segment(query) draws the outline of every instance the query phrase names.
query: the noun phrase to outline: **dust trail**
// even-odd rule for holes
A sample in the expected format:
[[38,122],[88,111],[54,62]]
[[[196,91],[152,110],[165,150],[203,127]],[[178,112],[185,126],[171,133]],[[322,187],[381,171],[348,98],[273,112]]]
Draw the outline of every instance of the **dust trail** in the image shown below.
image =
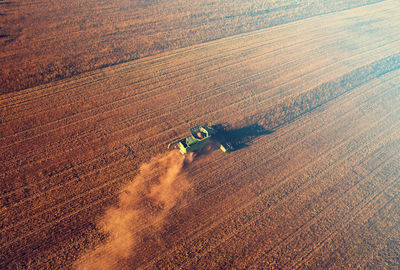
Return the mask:
[[176,151],[172,151],[167,154],[159,155],[140,167],[139,174],[135,177],[134,181],[126,186],[121,193],[118,206],[107,210],[99,225],[102,231],[108,236],[108,240],[102,245],[82,256],[74,266],[78,269],[119,269],[124,268],[124,261],[135,255],[137,249],[140,248],[140,243],[143,239],[143,230],[148,234],[155,233],[160,230],[166,221],[166,217],[172,208],[178,204],[182,198],[182,196],[190,187],[183,169],[186,163],[191,162],[190,158],[186,158]]

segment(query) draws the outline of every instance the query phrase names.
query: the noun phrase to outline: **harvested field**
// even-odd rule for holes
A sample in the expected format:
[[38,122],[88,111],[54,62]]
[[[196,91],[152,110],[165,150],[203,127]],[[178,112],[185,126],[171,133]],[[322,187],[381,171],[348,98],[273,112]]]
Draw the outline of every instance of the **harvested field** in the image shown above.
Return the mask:
[[[228,36],[207,42],[208,38],[189,42],[192,46],[171,50],[153,50],[150,56],[103,68],[96,67],[76,71],[92,71],[33,87],[0,95],[0,175],[1,179],[0,220],[0,267],[8,269],[79,268],[104,266],[117,269],[156,268],[242,268],[396,268],[400,266],[399,210],[400,206],[400,35],[400,1],[388,0],[344,10],[340,3],[327,14],[292,20],[287,23],[257,26],[257,30]],[[256,135],[247,131],[246,144],[230,154],[215,151],[192,160],[173,153],[165,153],[168,142],[186,135],[190,126],[207,122],[226,125],[233,129],[251,131],[255,125],[265,131]]]
[[165,1],[145,0],[128,0],[108,1],[104,0],[36,1],[20,0],[18,1],[0,1],[0,67],[0,94],[17,91],[52,81],[70,77],[81,73],[163,52],[204,42],[285,23],[322,14],[378,2],[383,0],[344,0],[330,1],[282,0],[278,1],[236,0],[215,1],[211,0],[198,0],[194,2],[187,0],[169,0]]

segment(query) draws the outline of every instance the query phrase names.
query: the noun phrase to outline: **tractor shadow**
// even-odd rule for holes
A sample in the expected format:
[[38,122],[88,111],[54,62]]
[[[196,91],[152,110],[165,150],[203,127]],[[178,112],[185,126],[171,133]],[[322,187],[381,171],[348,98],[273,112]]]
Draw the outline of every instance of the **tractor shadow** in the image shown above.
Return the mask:
[[233,151],[239,150],[248,146],[249,146],[254,139],[261,136],[270,134],[274,131],[266,129],[262,126],[258,124],[253,124],[248,126],[237,128],[233,128],[220,124],[211,126],[216,130],[216,137],[219,141],[231,144],[234,150]]

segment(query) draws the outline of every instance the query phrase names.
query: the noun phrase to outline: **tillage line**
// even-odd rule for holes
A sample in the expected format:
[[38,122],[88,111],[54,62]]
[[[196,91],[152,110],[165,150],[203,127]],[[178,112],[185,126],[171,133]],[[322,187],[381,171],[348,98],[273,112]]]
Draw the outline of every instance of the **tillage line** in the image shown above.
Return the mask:
[[[248,226],[250,224],[252,224],[262,218],[263,217],[259,216],[250,221],[246,223],[246,227],[243,224],[243,228],[237,231],[214,247],[210,247],[201,254],[204,254],[208,252],[212,249],[216,247],[221,245],[221,244],[234,236],[238,234]],[[248,207],[255,202],[255,201],[260,199],[260,198],[268,192],[264,192],[253,199],[238,209],[235,209],[234,213],[236,213]],[[287,195],[282,199],[278,202],[287,201],[290,197],[295,195],[293,194],[302,188],[307,184],[303,182],[302,186],[297,187],[296,189]],[[321,157],[316,160],[312,161],[305,167],[303,168],[307,168],[317,161],[317,160],[323,158]],[[289,176],[287,176],[285,181],[281,183],[284,183],[290,180],[290,179],[293,175]],[[283,184],[280,183],[278,186],[272,186],[271,189],[276,189]],[[324,169],[321,173],[325,172],[330,167],[328,167]],[[278,204],[270,207],[271,209],[276,208]],[[208,232],[201,231],[202,235]],[[215,228],[209,228],[209,231],[213,230]],[[221,220],[227,218],[227,216],[223,217],[225,218],[221,218]],[[356,152],[357,148],[356,150],[352,151],[353,152],[351,153]],[[203,256],[199,254],[197,257]],[[229,216],[233,215],[233,213],[232,212]],[[343,146],[344,142],[340,144]],[[366,146],[362,148],[366,148],[369,146]],[[333,148],[332,150],[328,152],[330,152],[334,150]],[[302,172],[305,169],[301,169]],[[273,210],[269,210],[269,212],[271,211]]]
[[[103,167],[98,170],[102,170],[112,166],[113,165],[115,164],[111,163],[104,167]],[[96,172],[91,172],[84,175],[81,175],[81,177],[86,177],[90,175],[95,173]],[[56,189],[62,186],[55,186],[55,187],[47,191],[51,191]],[[64,186],[67,184],[69,184],[69,183],[64,181],[61,183],[63,187]],[[381,92],[379,96],[374,96],[374,98],[385,95],[384,94],[384,92]],[[26,188],[28,186],[25,186],[21,188],[16,190],[17,191],[13,191],[13,193],[16,192],[19,190]],[[25,201],[31,200],[38,197],[33,197],[35,198],[27,198]],[[117,161],[116,164],[119,164],[124,161]],[[12,194],[12,193],[8,193],[8,194],[1,196],[4,197],[8,195]],[[343,117],[337,117],[335,120],[342,118]],[[58,173],[61,175],[65,172],[65,171],[63,172]],[[44,178],[41,182],[45,181],[45,179]],[[71,181],[70,182],[76,181],[75,180],[75,179]],[[33,183],[32,186],[34,185]],[[69,169],[68,171],[70,171]]]
[[[306,166],[308,167],[310,166],[318,160],[323,157],[328,155],[331,152],[337,148],[339,148],[339,146],[341,146],[345,144],[345,142],[349,141],[351,139],[346,139],[348,140],[345,140],[339,145],[334,149],[331,150],[323,155],[317,159],[313,161],[312,161]],[[291,177],[290,175],[285,177],[287,179],[285,182],[289,181],[288,180],[288,179],[292,177],[292,175]],[[254,166],[250,169],[255,169],[253,168],[257,166]],[[381,121],[377,121],[378,125],[380,122]],[[243,174],[245,175],[246,174],[246,170]],[[220,186],[217,188],[222,188],[222,186]],[[278,188],[276,187],[270,187],[273,188]],[[257,197],[254,200],[259,198]],[[379,133],[381,134],[384,132]],[[304,170],[304,169],[305,168],[301,169]],[[260,197],[262,195],[261,193]],[[251,203],[250,201],[249,205]],[[212,229],[211,227],[210,231]],[[332,124],[334,124],[333,122]],[[229,184],[228,182],[227,184]],[[204,233],[203,231],[202,233]]]
[[[107,185],[112,183],[109,182],[104,185],[102,185],[94,189],[89,191],[89,193],[95,190],[97,190],[104,186],[108,186]],[[34,217],[49,211],[55,208],[57,208],[57,206],[53,207],[52,208],[40,213],[36,214],[33,216],[31,217]],[[79,195],[81,196],[76,196],[71,199],[75,199],[83,196],[83,194]],[[117,180],[111,182],[119,181],[118,180],[118,179],[128,174],[124,174],[120,176]],[[19,221],[21,222],[18,222],[18,224],[22,223],[23,223],[23,221]],[[58,188],[59,187],[55,187],[53,190]],[[58,204],[61,205],[66,203],[61,203],[63,204]],[[14,224],[14,225],[18,225],[16,224]],[[86,191],[85,193],[87,193]]]

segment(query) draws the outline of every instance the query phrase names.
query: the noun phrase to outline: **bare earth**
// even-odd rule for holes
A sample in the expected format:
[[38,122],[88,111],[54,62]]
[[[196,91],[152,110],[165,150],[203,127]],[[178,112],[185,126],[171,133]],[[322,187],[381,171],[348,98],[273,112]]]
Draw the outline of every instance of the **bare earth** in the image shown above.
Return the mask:
[[270,1],[248,0],[162,0],[83,0],[46,0],[38,1],[24,0],[12,1],[0,0],[0,94],[12,92],[73,76],[81,73],[163,52],[204,42],[285,23],[305,18],[382,1],[383,0],[346,0],[326,1],[290,0]]
[[[144,234],[142,228],[129,228],[138,236],[127,255],[113,264],[115,269],[157,268],[182,269],[249,268],[400,268],[400,34],[400,1],[388,0],[378,3],[325,14],[164,52],[113,66],[97,69],[68,78],[0,95],[0,176],[1,180],[0,219],[0,268],[68,268],[85,266],[85,254],[109,242],[109,236],[101,230],[101,218],[106,210],[121,204],[121,189],[138,179],[139,167],[155,156],[165,156],[168,142],[186,135],[190,126],[205,123],[222,123],[237,129],[257,124],[270,133],[252,137],[246,146],[228,154],[217,151],[201,156],[183,168],[189,188],[183,190],[176,202],[163,214],[161,223]],[[158,208],[143,213],[152,216]]]

